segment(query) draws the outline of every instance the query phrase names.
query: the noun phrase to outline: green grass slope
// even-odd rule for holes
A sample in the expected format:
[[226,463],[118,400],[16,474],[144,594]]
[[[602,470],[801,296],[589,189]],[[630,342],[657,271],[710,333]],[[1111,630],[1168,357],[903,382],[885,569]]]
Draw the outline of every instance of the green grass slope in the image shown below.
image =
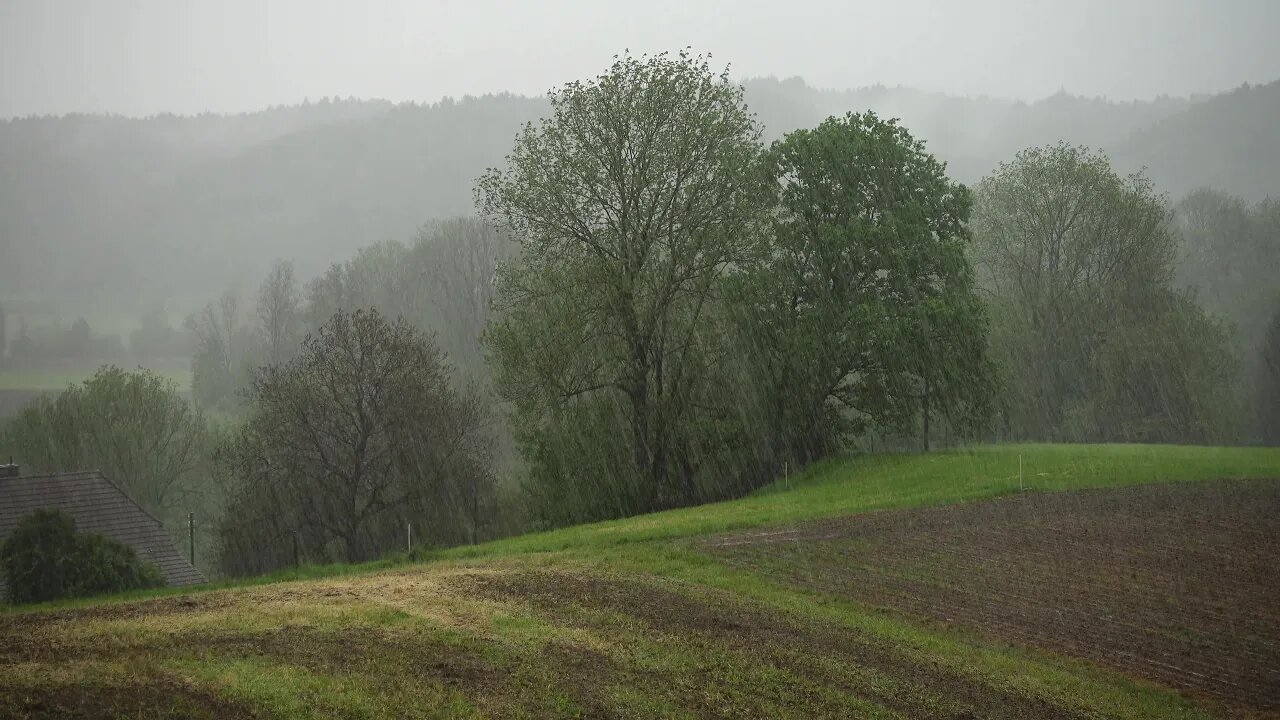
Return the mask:
[[1226,713],[1212,704],[1042,649],[1011,646],[964,630],[849,602],[721,563],[699,545],[710,534],[888,509],[973,501],[1027,490],[1054,491],[1160,482],[1280,476],[1278,449],[1028,445],[984,447],[919,455],[887,455],[828,461],[741,500],[529,535],[436,553],[427,563],[396,559],[354,567],[309,568],[267,579],[187,593],[172,591],[11,611],[0,615],[0,716],[415,717],[1066,717],[1197,718]]

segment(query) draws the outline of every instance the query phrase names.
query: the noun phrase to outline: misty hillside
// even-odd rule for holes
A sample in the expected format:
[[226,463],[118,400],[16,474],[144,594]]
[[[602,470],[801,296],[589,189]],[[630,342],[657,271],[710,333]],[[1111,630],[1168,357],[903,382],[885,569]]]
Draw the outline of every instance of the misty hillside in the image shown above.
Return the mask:
[[1188,99],[1163,97],[1149,102],[1120,103],[1059,93],[1032,104],[988,98],[966,98],[903,88],[874,87],[843,91],[820,90],[806,85],[799,77],[781,81],[770,79],[747,81],[748,99],[773,138],[797,128],[813,126],[826,117],[869,108],[883,116],[899,118],[916,135],[926,140],[931,150],[949,163],[952,174],[963,182],[975,182],[1023,148],[1065,140],[1077,144],[1110,149],[1120,146],[1127,137],[1167,118],[1178,115],[1194,104]]
[[1218,95],[1210,101],[1190,106],[1183,112],[1170,115],[1137,132],[1115,147],[1113,155],[1119,165],[1134,168],[1145,166],[1161,188],[1176,198],[1197,188],[1207,186],[1253,201],[1280,195],[1280,136],[1275,132],[1280,114],[1280,81],[1264,85],[1246,86]]
[[[428,219],[472,213],[472,185],[479,172],[503,159],[520,124],[545,114],[545,99],[500,95],[423,105],[351,100],[329,101],[236,116],[156,117],[140,119],[100,116],[16,119],[0,125],[0,294],[30,303],[71,307],[93,302],[133,315],[158,302],[190,307],[228,286],[252,286],[273,257],[292,257],[305,277],[375,241],[409,238]],[[874,87],[848,91],[817,90],[798,79],[747,81],[747,99],[772,138],[832,115],[872,108],[884,116],[899,117],[945,161],[957,179],[972,183],[1024,147],[1064,140],[1106,149],[1124,171],[1147,165],[1157,185],[1174,197],[1205,184],[1252,200],[1280,193],[1280,144],[1265,135],[1280,112],[1280,83],[1241,89],[1205,99],[1171,99],[1118,103],[1059,94],[1034,103],[956,97],[901,88]]]

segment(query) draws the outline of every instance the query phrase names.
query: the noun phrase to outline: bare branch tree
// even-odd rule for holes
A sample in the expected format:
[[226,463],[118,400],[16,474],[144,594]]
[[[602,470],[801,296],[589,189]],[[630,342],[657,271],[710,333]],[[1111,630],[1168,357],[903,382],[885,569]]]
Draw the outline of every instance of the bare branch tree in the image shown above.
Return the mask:
[[298,330],[300,295],[292,261],[276,260],[259,290],[256,312],[259,325],[258,329],[264,340],[268,354],[267,361],[271,364],[280,364],[292,352]]
[[[472,482],[483,487],[491,481],[483,417],[478,405],[451,389],[444,356],[430,339],[402,319],[390,324],[375,310],[340,311],[304,342],[298,355],[282,364],[259,368],[253,384],[251,416],[238,435],[218,452],[223,470],[266,492],[238,496],[247,506],[233,509],[223,538],[257,532],[241,522],[260,513],[291,518],[294,529],[334,544],[337,556],[352,562],[388,550],[385,518],[430,516],[432,499],[454,495],[447,488]],[[390,534],[392,546],[400,533]]]

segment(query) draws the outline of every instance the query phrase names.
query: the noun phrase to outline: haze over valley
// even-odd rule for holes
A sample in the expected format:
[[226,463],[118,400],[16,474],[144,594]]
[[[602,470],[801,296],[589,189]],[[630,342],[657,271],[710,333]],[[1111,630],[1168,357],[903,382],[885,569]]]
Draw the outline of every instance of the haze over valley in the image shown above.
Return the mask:
[[1280,4],[1271,0],[1030,0],[858,2],[319,0],[9,0],[0,6],[0,718],[780,717],[1185,719],[1280,716],[1280,123]]

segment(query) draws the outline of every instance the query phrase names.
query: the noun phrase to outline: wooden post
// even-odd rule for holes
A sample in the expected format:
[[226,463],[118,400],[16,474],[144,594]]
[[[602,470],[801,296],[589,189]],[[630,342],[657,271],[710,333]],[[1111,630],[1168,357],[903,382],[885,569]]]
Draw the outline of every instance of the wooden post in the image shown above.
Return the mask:
[[927,376],[924,380],[923,407],[923,452],[928,453],[930,449],[930,385]]
[[407,545],[408,553],[411,557],[412,551],[412,526],[411,521],[407,521],[406,530],[407,528]]
[[190,563],[194,568],[195,562],[194,535],[194,516],[193,512],[188,512],[189,538]]

